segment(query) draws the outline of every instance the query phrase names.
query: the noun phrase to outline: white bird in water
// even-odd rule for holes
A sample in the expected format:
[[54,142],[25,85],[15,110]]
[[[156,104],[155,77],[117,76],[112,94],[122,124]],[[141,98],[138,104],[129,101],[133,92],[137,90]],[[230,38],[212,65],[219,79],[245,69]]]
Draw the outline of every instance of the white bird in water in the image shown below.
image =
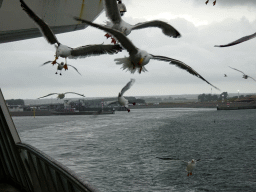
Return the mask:
[[255,82],[256,80],[255,79],[247,75],[243,72],[237,69],[233,68],[229,66],[230,68],[240,72],[243,73],[243,77],[242,78],[246,79],[250,78],[254,80]]
[[156,157],[159,159],[165,160],[180,161],[181,161],[187,165],[186,170],[188,174],[186,175],[188,176],[192,175],[192,172],[195,167],[197,161],[200,161],[200,159],[197,160],[193,159],[192,160],[188,162],[183,160],[173,159],[175,158],[162,157],[164,158],[160,157]]
[[143,50],[141,50],[134,45],[124,34],[114,29],[109,28],[101,25],[96,24],[86,20],[81,19],[77,17],[74,17],[74,19],[90,25],[94,27],[105,31],[112,34],[112,35],[116,37],[121,44],[129,53],[129,57],[115,59],[117,65],[118,64],[123,64],[122,68],[134,73],[137,69],[139,73],[147,71],[145,67],[144,66],[149,63],[150,59],[152,59],[169,62],[169,64],[172,64],[180,68],[185,70],[191,74],[196,76],[209,84],[214,87],[214,88],[219,90],[219,89],[210,83],[192,68],[184,63],[178,60],[162,56],[157,56],[150,54]]
[[243,37],[237,40],[227,44],[223,45],[215,45],[215,47],[227,47],[242,43],[243,42],[247,41],[256,37],[256,33],[246,36]]
[[[120,13],[118,9],[117,1],[115,0],[104,0],[104,7],[106,14],[107,18],[111,21],[107,21],[106,27],[108,27],[117,30],[121,32],[126,36],[130,34],[132,30],[143,29],[143,28],[152,27],[156,27],[160,28],[165,35],[176,38],[181,36],[179,32],[173,27],[167,23],[159,20],[156,20],[139,23],[135,25],[131,25],[123,20],[120,15]],[[112,36],[111,35],[107,33],[105,36],[108,38]],[[112,42],[116,44],[116,40],[112,38]]]
[[73,92],[67,92],[63,93],[51,93],[47,95],[40,97],[38,99],[50,96],[55,94],[59,95],[57,97],[57,99],[63,99],[65,96],[65,94],[75,94],[79,95],[83,97],[86,97],[82,94],[81,94]]
[[25,4],[23,0],[20,0],[21,4],[21,6],[23,9],[27,14],[37,25],[39,29],[42,34],[46,39],[48,43],[53,44],[56,46],[56,50],[55,59],[52,63],[54,65],[59,57],[61,57],[65,58],[65,68],[69,68],[67,66],[67,60],[66,62],[67,57],[71,59],[84,58],[82,57],[94,56],[104,54],[114,54],[119,52],[123,50],[122,49],[120,45],[110,45],[112,44],[106,45],[101,44],[97,45],[88,45],[75,48],[71,48],[67,46],[60,43],[48,25],[39,17]]
[[[59,63],[57,62],[56,62],[58,66],[57,67],[57,72],[54,74],[58,74],[58,69],[60,71],[60,75],[62,75],[61,72],[64,67],[65,71],[69,69],[68,68],[67,66],[71,67],[77,71],[77,73],[79,73],[81,75],[77,69],[78,68],[76,68],[73,66],[69,64],[66,64],[65,66],[64,62]],[[44,63],[41,65],[43,66],[52,62],[53,61],[48,61]]]
[[184,161],[182,162],[185,162],[187,165],[186,170],[188,174],[186,175],[188,176],[192,175],[192,172],[196,165],[196,162],[199,161],[200,161],[200,159],[196,160],[192,159],[192,160],[188,162]]

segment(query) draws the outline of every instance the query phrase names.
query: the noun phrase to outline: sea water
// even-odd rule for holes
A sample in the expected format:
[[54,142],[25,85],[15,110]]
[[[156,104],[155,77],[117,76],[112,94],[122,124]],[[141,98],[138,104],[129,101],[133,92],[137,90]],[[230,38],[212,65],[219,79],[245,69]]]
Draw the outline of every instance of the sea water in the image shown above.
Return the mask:
[[[14,117],[13,119],[22,141],[35,147],[57,160],[75,172],[82,178],[101,191],[136,191],[140,192],[161,191],[189,191],[193,192],[200,191],[256,191],[256,109],[242,110],[218,111],[214,109],[205,109],[155,108],[153,109],[135,109],[130,112],[124,111],[117,111],[115,115],[78,116]],[[201,159],[197,163],[192,175],[188,177],[186,171],[186,164],[182,161],[189,161],[193,159]],[[158,158],[169,158],[173,160],[163,160]]]

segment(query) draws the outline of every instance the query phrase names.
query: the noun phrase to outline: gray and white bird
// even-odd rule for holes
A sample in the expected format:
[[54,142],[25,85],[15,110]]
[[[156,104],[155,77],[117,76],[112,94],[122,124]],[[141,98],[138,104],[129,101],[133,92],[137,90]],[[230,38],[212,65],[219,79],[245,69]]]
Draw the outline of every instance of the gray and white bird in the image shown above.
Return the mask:
[[75,48],[72,48],[67,46],[60,43],[46,22],[45,22],[38,16],[27,6],[23,0],[20,0],[21,6],[23,9],[31,19],[35,22],[43,36],[44,36],[48,43],[55,45],[56,49],[55,60],[51,62],[54,65],[59,57],[61,57],[65,58],[65,68],[67,68],[67,58],[74,59],[105,54],[114,54],[120,52],[122,49],[120,45],[111,45],[113,44],[105,45],[101,44],[93,45],[88,45]]
[[227,47],[239,44],[243,42],[247,41],[256,37],[256,33],[253,33],[253,34],[246,36],[243,37],[237,40],[227,44],[223,45],[216,45],[213,47]]
[[84,97],[86,97],[82,94],[81,94],[73,92],[67,92],[63,93],[51,93],[47,95],[40,97],[38,99],[50,96],[56,94],[57,94],[57,99],[63,99],[64,98],[66,94],[74,94]]
[[242,78],[246,79],[250,78],[254,80],[255,82],[256,80],[255,79],[247,75],[243,72],[237,69],[233,68],[229,66],[230,68],[240,72],[243,73],[243,77]]
[[[126,36],[130,34],[132,30],[142,29],[144,28],[153,27],[157,27],[161,29],[164,34],[170,37],[177,38],[177,37],[181,37],[180,33],[173,27],[167,23],[159,20],[156,20],[138,23],[134,25],[132,25],[124,21],[121,17],[116,0],[104,0],[104,7],[107,18],[111,21],[106,21],[106,27],[108,27],[117,30],[121,32]],[[111,35],[107,33],[105,36],[108,38],[112,36]],[[112,38],[112,42],[116,44],[116,40]]]
[[[57,62],[56,62],[58,66],[57,65],[57,70],[55,74],[58,74],[58,69],[60,71],[60,75],[62,75],[61,72],[64,67],[65,71],[68,70],[68,66],[71,67],[77,71],[77,73],[81,75],[77,69],[78,68],[76,68],[73,66],[69,64],[64,64],[64,62],[59,63]],[[43,66],[47,64],[49,64],[53,61],[48,61],[44,63],[40,66]]]
[[199,159],[197,160],[193,159],[192,160],[188,162],[184,161],[182,162],[185,162],[187,165],[186,169],[187,173],[187,177],[188,176],[192,175],[192,172],[196,165],[196,162],[201,160]]
[[138,48],[122,33],[114,29],[109,28],[86,20],[81,19],[77,17],[74,17],[75,20],[80,21],[87,24],[99,29],[100,29],[112,34],[128,52],[129,53],[129,57],[115,59],[116,63],[117,64],[121,64],[123,69],[132,72],[130,73],[134,73],[138,70],[139,73],[147,71],[145,67],[146,63],[147,65],[151,59],[169,62],[169,64],[172,64],[180,68],[185,70],[191,74],[196,76],[215,88],[215,89],[219,90],[219,89],[210,83],[192,68],[186,64],[178,60],[170,58],[163,56],[157,56],[150,54],[145,51]]
[[130,112],[130,108],[129,110],[128,105],[129,104],[128,100],[124,98],[123,94],[129,89],[130,89],[133,84],[134,84],[135,80],[136,79],[131,79],[122,89],[120,93],[118,95],[118,102],[120,105],[125,107],[128,112]]

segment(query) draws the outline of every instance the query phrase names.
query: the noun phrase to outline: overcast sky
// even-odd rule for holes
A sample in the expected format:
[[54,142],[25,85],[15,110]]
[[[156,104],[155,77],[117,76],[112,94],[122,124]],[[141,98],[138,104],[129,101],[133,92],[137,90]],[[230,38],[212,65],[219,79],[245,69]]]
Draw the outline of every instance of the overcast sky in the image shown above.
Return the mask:
[[[54,59],[55,48],[46,42],[45,38],[39,38],[4,44],[0,44],[1,56],[0,74],[1,89],[6,99],[34,99],[53,92],[59,93],[73,91],[83,94],[88,97],[106,97],[115,96],[132,77],[136,80],[132,88],[126,92],[125,96],[168,95],[181,94],[198,94],[207,93],[219,94],[225,91],[232,93],[254,93],[256,89],[256,82],[251,79],[243,79],[242,74],[229,68],[228,66],[239,69],[256,79],[256,38],[235,46],[224,48],[218,48],[213,46],[229,43],[242,37],[256,32],[256,0],[217,0],[215,7],[210,0],[207,6],[204,0],[163,0],[159,1],[151,0],[122,0],[126,4],[127,12],[122,18],[131,24],[158,19],[168,22],[180,32],[182,37],[177,39],[166,37],[158,28],[150,28],[134,31],[128,36],[136,46],[152,54],[170,57],[182,61],[191,67],[212,84],[221,89],[221,91],[212,88],[209,84],[181,69],[162,61],[151,60],[146,67],[149,72],[138,74],[124,71],[116,64],[113,59],[128,56],[125,50],[121,53],[114,55],[106,55],[74,60],[68,59],[68,63],[75,66],[83,76],[78,75],[71,67],[68,71],[63,71],[62,76],[55,74],[57,68],[50,65],[41,67],[39,66],[46,61]],[[89,27],[84,30],[57,35],[58,40],[62,43],[71,47],[76,47],[89,44],[111,43],[104,36],[105,32]],[[108,20],[103,12],[94,22],[102,24]],[[59,62],[65,60],[60,57]],[[67,95],[70,99],[74,95]],[[228,77],[224,78],[225,73]]]

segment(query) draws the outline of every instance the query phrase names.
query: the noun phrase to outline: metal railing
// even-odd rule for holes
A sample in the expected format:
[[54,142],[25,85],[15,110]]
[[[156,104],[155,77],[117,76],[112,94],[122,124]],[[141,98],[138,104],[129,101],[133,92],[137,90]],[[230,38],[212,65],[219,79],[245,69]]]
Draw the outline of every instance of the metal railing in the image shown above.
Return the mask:
[[21,141],[4,100],[2,93],[0,88],[0,183],[3,182],[13,185],[21,191],[28,192],[94,192],[98,191],[89,184],[83,180],[79,178],[76,174],[66,167],[52,158],[42,152],[34,147],[30,145],[21,142]]

